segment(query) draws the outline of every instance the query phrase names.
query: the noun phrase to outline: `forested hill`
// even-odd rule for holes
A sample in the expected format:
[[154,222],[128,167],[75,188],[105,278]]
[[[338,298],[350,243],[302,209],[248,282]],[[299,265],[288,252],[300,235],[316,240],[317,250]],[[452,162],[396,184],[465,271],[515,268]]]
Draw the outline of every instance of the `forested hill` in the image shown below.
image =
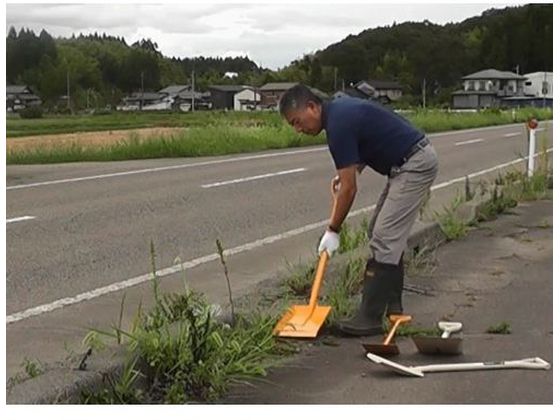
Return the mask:
[[[410,22],[366,30],[329,46],[323,50],[305,55],[278,71],[260,68],[247,57],[225,58],[197,57],[193,58],[163,57],[155,40],[143,40],[128,46],[124,39],[104,34],[93,34],[54,39],[44,30],[38,35],[24,28],[10,28],[6,41],[7,83],[30,85],[47,101],[65,94],[68,75],[72,92],[78,97],[86,92],[96,95],[101,103],[118,101],[122,95],[139,89],[143,80],[145,90],[156,90],[171,84],[189,84],[192,69],[196,71],[197,87],[203,89],[210,84],[261,84],[273,81],[301,81],[328,92],[341,87],[343,81],[347,84],[363,79],[381,79],[399,81],[408,95],[420,95],[424,80],[433,102],[447,101],[451,91],[457,87],[462,76],[486,68],[493,68],[524,73],[543,70],[552,71],[552,29],[553,21],[552,4],[535,4],[487,11],[480,15],[455,24],[438,25],[427,22]],[[224,72],[237,72],[239,77],[224,79]]]
[[395,80],[401,83],[409,93],[420,94],[424,78],[430,91],[443,94],[456,87],[462,76],[487,68],[524,73],[536,71],[552,71],[553,53],[553,21],[552,4],[535,4],[487,11],[480,15],[456,24],[438,25],[427,22],[410,22],[366,30],[294,62],[284,71],[296,73],[298,69],[307,69],[308,82],[320,88],[330,90],[334,88],[334,67],[337,71],[338,88],[343,78],[346,84],[364,79],[380,79]]

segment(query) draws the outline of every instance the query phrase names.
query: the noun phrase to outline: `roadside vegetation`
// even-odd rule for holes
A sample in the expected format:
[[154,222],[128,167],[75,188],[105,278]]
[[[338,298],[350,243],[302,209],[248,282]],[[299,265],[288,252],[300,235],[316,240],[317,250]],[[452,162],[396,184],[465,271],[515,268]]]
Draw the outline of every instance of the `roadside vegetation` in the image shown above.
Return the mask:
[[[118,113],[107,115],[46,118],[42,119],[7,119],[7,136],[10,141],[18,141],[10,137],[46,134],[156,127],[185,127],[183,131],[172,135],[141,138],[132,131],[127,139],[108,145],[93,145],[79,141],[54,143],[48,146],[35,147],[32,139],[24,139],[28,147],[21,147],[7,152],[7,164],[32,164],[89,161],[109,161],[158,158],[211,156],[325,144],[324,133],[316,137],[299,135],[275,112],[243,112],[203,111],[190,114],[174,113]],[[518,110],[493,110],[474,113],[457,113],[438,110],[417,110],[403,113],[411,122],[428,133],[522,122],[533,116],[540,120],[552,119],[552,111],[548,109],[535,109],[526,108]]]
[[[135,319],[130,330],[121,329],[120,322],[109,331],[93,330],[84,338],[84,345],[89,348],[101,349],[108,338],[128,347],[128,360],[119,376],[105,378],[105,387],[100,390],[82,390],[82,403],[105,404],[167,403],[176,404],[195,402],[213,401],[222,395],[230,384],[265,375],[267,369],[272,366],[279,357],[294,351],[290,343],[275,339],[272,332],[277,319],[270,314],[259,312],[237,313],[230,323],[219,322],[220,309],[207,303],[202,295],[191,290],[186,285],[183,293],[162,294],[159,289],[159,281],[154,266],[153,277],[153,291],[155,303],[151,310],[145,312],[139,304]],[[121,315],[124,302],[124,298],[121,304]],[[152,263],[155,256],[152,249]]]

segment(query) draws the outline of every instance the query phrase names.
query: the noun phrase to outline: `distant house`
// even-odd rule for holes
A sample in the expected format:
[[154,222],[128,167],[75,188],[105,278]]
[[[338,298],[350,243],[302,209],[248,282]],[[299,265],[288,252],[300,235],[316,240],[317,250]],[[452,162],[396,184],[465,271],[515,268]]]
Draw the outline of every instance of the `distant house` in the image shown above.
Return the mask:
[[145,111],[152,110],[167,110],[171,109],[174,100],[164,93],[156,92],[136,92],[131,95],[123,98],[121,105],[117,106],[118,110],[130,111],[139,110]]
[[333,94],[333,98],[348,97],[353,97],[363,99],[371,99],[371,97],[363,92],[352,87],[351,87],[340,90],[339,90]]
[[40,97],[35,94],[29,86],[17,85],[7,85],[6,88],[6,98],[7,112],[16,112],[22,109],[33,106],[40,106],[42,103]]
[[[553,101],[553,73],[541,71],[525,74],[524,75],[525,79],[523,88],[525,97],[521,100],[528,106],[539,107],[552,107]],[[507,98],[507,103],[511,106],[523,106],[518,99],[514,100]]]
[[174,109],[178,109],[182,111],[190,111],[192,107],[194,96],[194,104],[195,110],[207,110],[212,109],[211,96],[210,92],[200,92],[187,90],[180,93],[175,99],[173,106]]
[[463,89],[456,91],[452,93],[452,99],[453,108],[460,109],[476,109],[502,106],[505,103],[507,103],[507,98],[525,96],[524,91],[524,82],[527,78],[524,76],[511,72],[488,69],[462,77],[463,85]]
[[311,87],[310,86],[310,90],[317,96],[323,100],[330,100],[329,95],[322,91],[318,89]]
[[398,82],[378,80],[363,80],[354,84],[353,87],[366,95],[370,98],[386,104],[395,101],[402,97],[403,91],[402,87]]
[[289,89],[299,83],[287,82],[281,82],[279,83],[268,83],[260,87],[261,97],[261,107],[265,109],[275,109],[278,107],[278,103],[282,95]]
[[234,110],[239,111],[255,110],[260,107],[261,95],[258,89],[251,87],[247,87],[242,90],[234,94]]
[[[277,109],[279,101],[283,94],[289,89],[299,84],[294,82],[279,82],[277,83],[268,83],[264,85],[260,88],[261,96],[261,107],[264,109]],[[329,100],[329,95],[316,88],[308,86],[309,88],[315,95],[324,100]]]
[[159,92],[167,95],[173,98],[177,97],[180,93],[189,91],[192,88],[188,85],[171,85],[159,91]]
[[219,109],[234,110],[234,98],[235,94],[247,88],[247,86],[235,85],[211,85],[208,89],[211,95],[210,100],[212,104],[212,109]]

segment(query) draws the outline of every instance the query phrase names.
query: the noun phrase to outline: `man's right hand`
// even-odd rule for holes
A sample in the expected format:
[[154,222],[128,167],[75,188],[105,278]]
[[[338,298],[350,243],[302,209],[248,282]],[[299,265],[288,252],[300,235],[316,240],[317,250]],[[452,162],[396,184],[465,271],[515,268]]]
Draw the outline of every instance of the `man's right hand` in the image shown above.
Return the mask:
[[330,259],[338,248],[339,248],[340,242],[339,234],[331,230],[327,229],[322,238],[319,244],[318,251],[319,256],[323,251],[327,251]]

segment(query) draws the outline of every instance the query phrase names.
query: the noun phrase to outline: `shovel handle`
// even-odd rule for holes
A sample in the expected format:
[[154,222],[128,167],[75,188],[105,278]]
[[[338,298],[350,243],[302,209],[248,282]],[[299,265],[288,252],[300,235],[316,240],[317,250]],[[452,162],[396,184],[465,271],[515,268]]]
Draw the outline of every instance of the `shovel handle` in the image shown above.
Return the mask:
[[[312,288],[309,304],[310,308],[314,308],[317,302],[319,291],[321,286],[329,256],[327,251],[322,251],[320,255],[319,261],[317,267],[316,272],[313,283]],[[335,212],[337,203],[337,199],[334,178],[331,183],[331,193],[333,201],[331,215],[331,219]]]
[[389,333],[385,339],[383,343],[383,345],[389,345],[398,327],[401,323],[409,322],[412,318],[410,315],[391,315],[390,317],[390,321],[392,321],[393,325]]
[[503,369],[535,369],[550,370],[550,364],[546,361],[538,357],[525,359],[506,361],[476,362],[468,363],[446,364],[440,364],[417,366],[415,368],[423,372],[440,372],[461,371],[480,370]]
[[323,251],[320,256],[315,275],[313,283],[309,305],[311,307],[315,307],[318,297],[319,291],[321,286],[329,256],[327,251]]

